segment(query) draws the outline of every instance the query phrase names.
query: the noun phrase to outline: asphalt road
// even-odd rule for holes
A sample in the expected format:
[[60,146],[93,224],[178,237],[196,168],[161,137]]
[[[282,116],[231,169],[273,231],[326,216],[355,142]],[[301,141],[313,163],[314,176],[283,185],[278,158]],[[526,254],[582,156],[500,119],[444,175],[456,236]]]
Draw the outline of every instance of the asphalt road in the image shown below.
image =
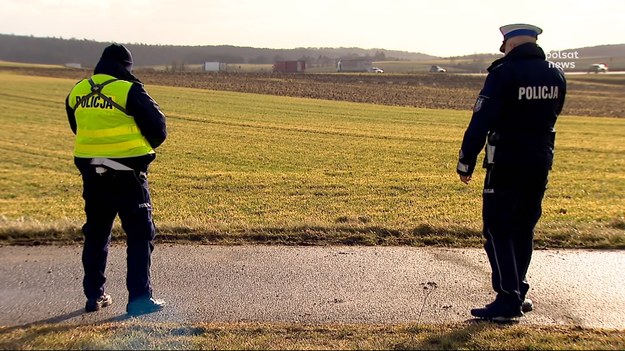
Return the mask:
[[[153,278],[155,297],[164,299],[169,303],[165,310],[136,318],[147,321],[188,323],[199,322],[371,323],[445,323],[471,320],[470,309],[490,302],[494,298],[490,286],[490,270],[484,250],[396,247],[316,247],[159,245],[153,255]],[[81,247],[0,247],[0,326],[19,326],[43,323],[92,323],[125,319],[126,290],[125,285],[125,246],[113,246],[109,259],[107,292],[113,296],[114,304],[96,313],[83,314]],[[520,319],[520,323],[625,329],[625,251],[540,250],[535,252],[528,276],[532,287],[528,296],[535,301],[535,310]]]

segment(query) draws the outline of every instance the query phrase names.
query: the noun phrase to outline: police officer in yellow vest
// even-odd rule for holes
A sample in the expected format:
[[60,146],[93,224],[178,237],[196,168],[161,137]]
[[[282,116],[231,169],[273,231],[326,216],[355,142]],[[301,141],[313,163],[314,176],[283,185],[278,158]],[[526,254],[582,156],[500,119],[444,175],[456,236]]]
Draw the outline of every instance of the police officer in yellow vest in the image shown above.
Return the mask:
[[150,277],[151,255],[154,248],[153,243],[156,233],[152,215],[152,205],[147,177],[149,164],[156,158],[154,150],[166,140],[166,120],[158,105],[145,90],[142,83],[131,73],[133,62],[131,52],[124,45],[113,44],[105,48],[91,78],[82,80],[75,85],[66,100],[66,109],[70,127],[75,134],[74,161],[82,176],[86,221],[82,228],[85,239],[82,257],[84,272],[83,287],[87,300],[85,308],[87,312],[96,311],[111,304],[113,299],[105,292],[105,272],[113,222],[118,214],[127,238],[127,281],[128,296],[127,312],[132,315],[154,312],[162,309],[165,305],[164,301],[153,298]]

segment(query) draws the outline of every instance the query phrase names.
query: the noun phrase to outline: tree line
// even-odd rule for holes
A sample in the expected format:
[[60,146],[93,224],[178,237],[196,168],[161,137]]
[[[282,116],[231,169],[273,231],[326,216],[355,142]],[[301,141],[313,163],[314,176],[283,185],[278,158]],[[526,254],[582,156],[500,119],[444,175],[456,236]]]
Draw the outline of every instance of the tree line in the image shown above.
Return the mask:
[[[135,62],[142,66],[165,65],[175,62],[186,64],[200,64],[213,61],[236,64],[269,64],[277,61],[292,60],[303,60],[312,65],[333,65],[339,58],[369,58],[374,61],[393,60],[420,60],[436,58],[426,54],[401,51],[378,49],[344,48],[310,48],[276,49],[231,46],[227,45],[211,46],[191,46],[155,45],[123,43],[132,51]],[[86,68],[95,65],[103,49],[112,43],[82,39],[47,38],[27,36],[0,34],[0,60],[26,63],[57,64],[77,63]]]

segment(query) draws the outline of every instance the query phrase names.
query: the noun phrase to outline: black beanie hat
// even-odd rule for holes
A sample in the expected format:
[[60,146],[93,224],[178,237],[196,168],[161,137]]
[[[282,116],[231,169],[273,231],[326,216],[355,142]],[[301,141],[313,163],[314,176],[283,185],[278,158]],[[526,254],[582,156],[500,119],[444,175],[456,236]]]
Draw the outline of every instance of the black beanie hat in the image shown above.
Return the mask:
[[132,69],[133,61],[131,53],[126,47],[120,44],[112,44],[104,49],[103,54],[102,52],[101,60],[108,60],[119,63],[129,71],[133,70]]

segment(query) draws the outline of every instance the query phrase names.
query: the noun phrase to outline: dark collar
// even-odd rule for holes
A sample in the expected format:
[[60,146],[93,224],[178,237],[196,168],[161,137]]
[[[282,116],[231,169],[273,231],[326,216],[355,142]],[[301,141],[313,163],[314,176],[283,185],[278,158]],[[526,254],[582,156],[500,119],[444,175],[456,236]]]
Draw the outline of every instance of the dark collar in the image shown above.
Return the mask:
[[544,60],[546,59],[544,52],[537,44],[533,43],[526,43],[516,47],[505,56],[494,61],[491,65],[487,70],[489,72],[496,67],[506,62],[515,60],[536,58]]

